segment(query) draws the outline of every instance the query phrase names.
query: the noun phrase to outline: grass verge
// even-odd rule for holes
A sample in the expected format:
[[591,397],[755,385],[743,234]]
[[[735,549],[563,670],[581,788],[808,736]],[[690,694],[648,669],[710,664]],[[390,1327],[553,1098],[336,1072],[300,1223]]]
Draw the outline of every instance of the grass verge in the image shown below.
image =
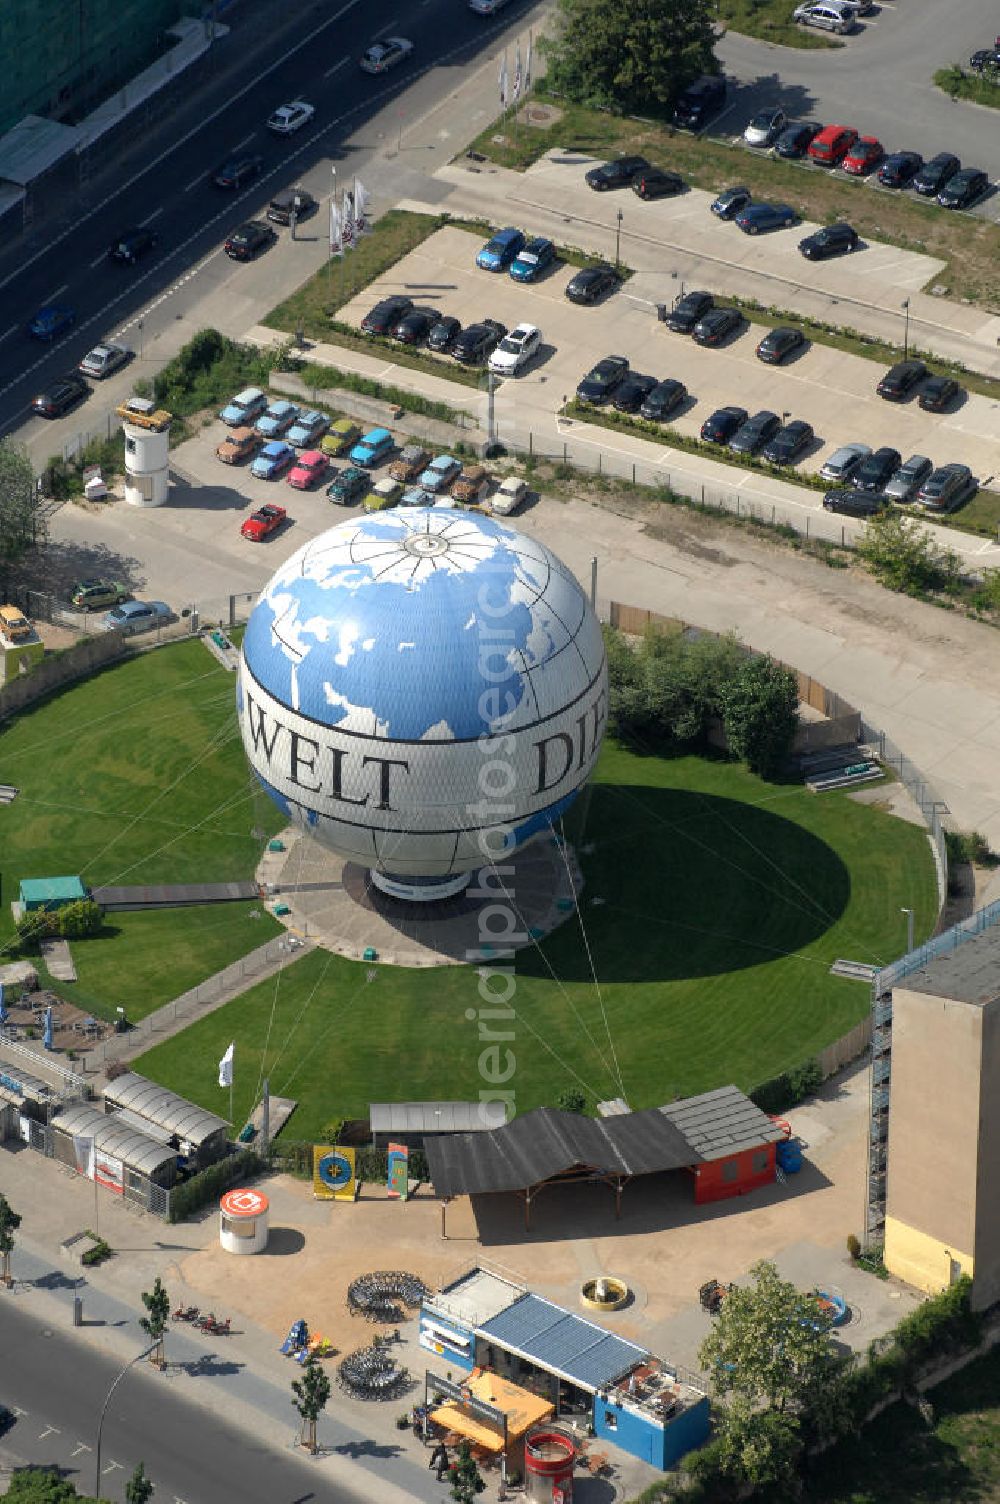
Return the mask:
[[718,19],[730,29],[775,44],[806,49],[840,47],[844,45],[841,41],[793,21],[792,14],[798,0],[717,0]]
[[1000,75],[970,73],[957,64],[953,64],[937,71],[933,76],[934,84],[955,99],[959,98],[971,101],[987,107],[1000,108]]

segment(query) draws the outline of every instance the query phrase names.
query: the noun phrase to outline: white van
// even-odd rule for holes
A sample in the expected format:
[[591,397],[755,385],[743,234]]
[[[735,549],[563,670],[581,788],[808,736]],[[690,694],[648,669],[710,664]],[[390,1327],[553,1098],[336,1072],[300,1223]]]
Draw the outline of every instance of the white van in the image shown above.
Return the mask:
[[806,2],[797,6],[793,13],[793,20],[842,35],[852,32],[856,25],[857,10],[855,6],[842,0],[806,0]]

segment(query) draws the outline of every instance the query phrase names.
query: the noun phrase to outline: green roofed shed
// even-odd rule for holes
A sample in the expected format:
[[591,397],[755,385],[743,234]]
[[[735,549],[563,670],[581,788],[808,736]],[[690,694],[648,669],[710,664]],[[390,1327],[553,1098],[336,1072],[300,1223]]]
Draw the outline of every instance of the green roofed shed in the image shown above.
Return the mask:
[[55,909],[87,897],[87,890],[79,876],[66,876],[42,879],[21,879],[19,896],[24,912]]

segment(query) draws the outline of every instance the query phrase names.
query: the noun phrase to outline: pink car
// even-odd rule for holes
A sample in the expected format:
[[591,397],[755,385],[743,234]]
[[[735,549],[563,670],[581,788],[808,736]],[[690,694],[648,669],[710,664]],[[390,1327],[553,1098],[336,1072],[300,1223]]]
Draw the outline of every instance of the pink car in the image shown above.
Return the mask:
[[326,455],[318,450],[308,450],[299,455],[287,478],[290,485],[297,489],[310,489],[325,478],[329,463]]

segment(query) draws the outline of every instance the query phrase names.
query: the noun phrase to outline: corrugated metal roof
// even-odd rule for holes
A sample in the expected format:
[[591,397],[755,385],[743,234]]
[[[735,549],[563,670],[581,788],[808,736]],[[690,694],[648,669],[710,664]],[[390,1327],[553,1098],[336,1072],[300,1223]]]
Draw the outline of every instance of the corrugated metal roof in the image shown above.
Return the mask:
[[226,1120],[135,1073],[130,1072],[114,1079],[104,1090],[104,1101],[113,1107],[125,1108],[197,1147],[215,1134],[228,1128]]
[[86,897],[87,891],[79,876],[66,876],[40,879],[22,879],[20,883],[20,900],[25,903],[46,903],[75,901]]
[[53,1127],[70,1135],[80,1135],[92,1138],[97,1149],[120,1159],[129,1168],[151,1175],[164,1164],[176,1162],[175,1152],[112,1116],[106,1115],[89,1104],[79,1103],[59,1110],[53,1117]]
[[614,1383],[650,1356],[648,1351],[530,1292],[476,1330],[479,1336],[590,1392],[596,1392]]
[[399,1103],[370,1103],[369,1114],[372,1133],[419,1133],[487,1131],[505,1124],[508,1106],[505,1102],[428,1101]]
[[731,1085],[710,1092],[665,1105],[657,1110],[677,1127],[703,1160],[716,1160],[746,1149],[777,1141],[784,1136],[783,1131],[739,1089]]

